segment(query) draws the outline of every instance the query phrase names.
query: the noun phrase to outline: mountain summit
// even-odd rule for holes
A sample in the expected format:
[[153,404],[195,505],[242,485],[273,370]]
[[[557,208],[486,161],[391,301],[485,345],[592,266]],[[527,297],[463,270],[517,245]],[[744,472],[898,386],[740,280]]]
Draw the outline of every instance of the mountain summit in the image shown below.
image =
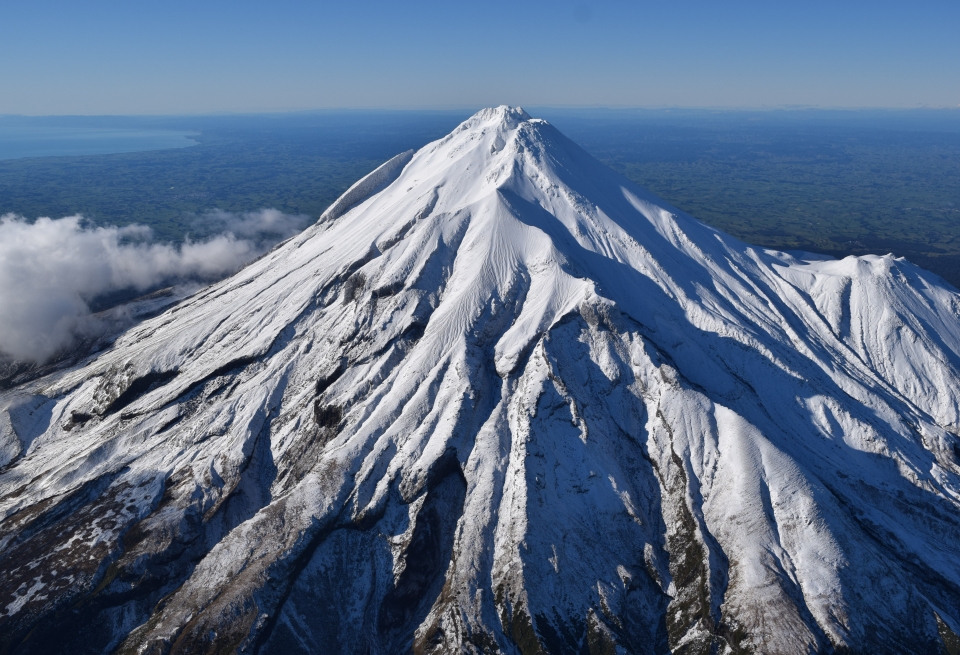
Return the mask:
[[97,358],[0,396],[0,645],[10,653],[624,653],[958,653],[960,643],[960,295],[940,279],[892,256],[832,259],[757,249],[703,225],[603,166],[547,123],[514,108],[483,109],[441,140],[389,161],[355,185],[310,228],[241,271],[128,332]]

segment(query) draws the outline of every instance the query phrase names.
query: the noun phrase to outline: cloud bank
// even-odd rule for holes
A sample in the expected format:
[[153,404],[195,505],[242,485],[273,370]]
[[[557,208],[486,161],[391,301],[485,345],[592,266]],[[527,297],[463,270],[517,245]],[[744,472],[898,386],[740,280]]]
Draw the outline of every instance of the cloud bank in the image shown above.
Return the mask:
[[12,213],[0,217],[0,353],[19,361],[44,362],[73,345],[79,339],[95,336],[101,328],[88,303],[104,294],[129,289],[142,291],[188,281],[212,282],[236,271],[280,241],[302,230],[310,221],[306,215],[288,215],[274,209],[237,214],[216,210],[204,216],[204,222],[218,226],[222,233],[205,240],[174,245],[154,242],[147,226],[89,227],[79,215],[57,219],[41,218],[32,223]]

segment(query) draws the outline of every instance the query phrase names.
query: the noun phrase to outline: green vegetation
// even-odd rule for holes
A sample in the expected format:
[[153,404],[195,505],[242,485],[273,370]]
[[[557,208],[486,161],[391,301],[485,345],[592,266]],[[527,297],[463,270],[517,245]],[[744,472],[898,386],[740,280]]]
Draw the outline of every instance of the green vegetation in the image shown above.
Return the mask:
[[206,233],[198,215],[212,208],[234,211],[249,211],[271,206],[287,213],[317,215],[351,184],[381,162],[367,158],[340,159],[318,155],[295,157],[281,151],[246,151],[241,148],[211,148],[204,145],[178,150],[83,157],[31,159],[0,162],[0,193],[4,211],[13,211],[31,218],[42,216],[60,217],[80,213],[99,224],[121,224],[138,223],[150,225],[158,237],[167,240],[180,240],[187,234],[202,236]]
[[122,225],[136,222],[151,226],[159,238],[178,241],[188,234],[203,236],[206,232],[199,216],[214,207],[228,211],[250,211],[269,206],[288,213],[318,215],[355,181],[381,162],[371,156],[333,156],[287,143],[252,142],[220,135],[203,135],[199,146],[159,151],[76,157],[54,157],[0,161],[0,212],[12,211],[32,219],[41,216],[58,217],[80,213],[98,224]]
[[[897,113],[819,112],[587,112],[544,110],[538,112],[604,162],[694,216],[748,242],[772,248],[808,250],[838,255],[893,252],[933,271],[960,288],[960,112]],[[310,114],[149,119],[154,127],[197,131],[200,145],[174,150],[76,157],[53,157],[0,161],[0,214],[14,212],[31,218],[81,213],[98,224],[150,224],[160,239],[201,238],[217,227],[202,223],[207,210],[250,211],[265,207],[317,216],[356,179],[395,154],[444,135],[466,116],[466,112],[319,112]]]
[[0,215],[10,212],[34,219],[43,215],[56,218],[79,213],[99,225],[145,224],[152,227],[158,239],[180,241],[187,236],[200,239],[221,226],[205,226],[202,215],[213,208],[238,212],[270,207],[289,213],[317,216],[355,181],[398,152],[421,145],[448,132],[462,117],[443,112],[417,113],[293,114],[286,117],[205,117],[156,121],[156,126],[197,130],[199,145],[185,148],[108,155],[32,158],[0,161]]
[[613,168],[692,215],[749,243],[784,250],[806,250],[840,256],[892,252],[936,273],[960,288],[960,132],[946,129],[909,130],[900,125],[774,124],[752,125],[745,121],[732,124],[675,126],[626,124],[597,126],[573,125],[568,134]]

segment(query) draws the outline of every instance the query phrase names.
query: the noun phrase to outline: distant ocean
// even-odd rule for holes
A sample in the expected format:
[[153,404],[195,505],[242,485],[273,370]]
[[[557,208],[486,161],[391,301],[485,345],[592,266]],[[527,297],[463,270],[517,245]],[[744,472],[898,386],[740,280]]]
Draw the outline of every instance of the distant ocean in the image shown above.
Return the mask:
[[152,129],[48,126],[38,125],[0,125],[0,160],[32,157],[94,155],[144,151],[186,147],[196,145],[189,132]]

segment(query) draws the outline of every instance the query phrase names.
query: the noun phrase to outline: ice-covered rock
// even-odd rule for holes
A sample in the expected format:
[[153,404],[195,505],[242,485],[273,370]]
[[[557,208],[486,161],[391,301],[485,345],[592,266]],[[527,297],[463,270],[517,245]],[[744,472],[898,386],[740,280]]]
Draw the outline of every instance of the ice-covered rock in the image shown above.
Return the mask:
[[705,226],[601,165],[546,122],[504,106],[479,112],[443,139],[395,159],[358,184],[320,222],[236,274],[132,329],[93,362],[11,389],[0,400],[0,541],[0,641],[8,652],[259,653],[934,653],[960,645],[960,294],[936,277],[892,256],[833,259],[757,249]]

